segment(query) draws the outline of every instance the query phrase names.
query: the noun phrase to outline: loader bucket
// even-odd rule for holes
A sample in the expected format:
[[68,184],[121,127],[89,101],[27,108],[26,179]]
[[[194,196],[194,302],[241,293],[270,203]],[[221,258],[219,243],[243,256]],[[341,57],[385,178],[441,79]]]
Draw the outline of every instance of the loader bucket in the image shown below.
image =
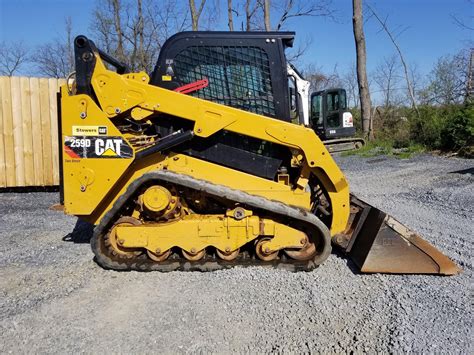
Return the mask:
[[428,242],[389,215],[351,195],[351,215],[345,232],[337,235],[333,239],[333,243],[348,255],[363,273],[425,274],[454,275],[462,271],[457,265]]

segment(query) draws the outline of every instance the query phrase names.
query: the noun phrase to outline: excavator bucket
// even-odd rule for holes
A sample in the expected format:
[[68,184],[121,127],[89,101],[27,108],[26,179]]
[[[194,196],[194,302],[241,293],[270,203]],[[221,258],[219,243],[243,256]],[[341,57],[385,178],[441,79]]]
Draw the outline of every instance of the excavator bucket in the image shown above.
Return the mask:
[[340,234],[333,238],[333,243],[345,252],[363,273],[425,274],[454,275],[462,271],[456,264],[425,240],[389,215],[351,195],[351,214],[348,225],[344,233]]

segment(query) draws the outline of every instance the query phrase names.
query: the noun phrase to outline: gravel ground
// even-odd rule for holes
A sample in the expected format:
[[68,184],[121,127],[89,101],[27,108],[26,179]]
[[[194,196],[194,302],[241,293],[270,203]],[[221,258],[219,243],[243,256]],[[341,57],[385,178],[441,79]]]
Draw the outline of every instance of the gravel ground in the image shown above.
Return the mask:
[[362,275],[353,273],[344,258],[334,254],[318,269],[311,272],[291,273],[280,270],[257,268],[243,268],[207,273],[147,273],[106,271],[94,264],[88,241],[91,227],[47,208],[58,200],[57,193],[0,193],[0,353],[47,353],[84,352],[128,353],[161,352],[171,353],[286,352],[374,352],[473,353],[472,328],[473,241],[474,184],[472,160],[421,155],[412,159],[343,157],[336,158],[349,179],[353,191],[360,197],[391,214],[414,229],[463,267],[464,273],[453,277],[381,275]]

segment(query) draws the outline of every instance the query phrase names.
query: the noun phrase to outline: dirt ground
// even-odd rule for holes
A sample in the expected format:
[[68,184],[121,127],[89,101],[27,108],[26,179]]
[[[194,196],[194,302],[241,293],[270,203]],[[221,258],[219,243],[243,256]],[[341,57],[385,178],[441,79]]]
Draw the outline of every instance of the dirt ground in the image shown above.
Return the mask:
[[357,196],[386,211],[422,235],[461,266],[464,273],[453,277],[409,275],[363,275],[354,273],[344,258],[334,253],[317,271],[296,273],[255,267],[204,273],[197,272],[147,273],[105,271],[95,264],[88,242],[91,232],[91,226],[47,208],[58,200],[58,193],[0,193],[0,353],[63,353],[68,352],[143,353],[314,352],[372,352],[473,353],[472,324],[474,205],[474,164],[472,160],[421,155],[411,159],[343,157],[337,158]]

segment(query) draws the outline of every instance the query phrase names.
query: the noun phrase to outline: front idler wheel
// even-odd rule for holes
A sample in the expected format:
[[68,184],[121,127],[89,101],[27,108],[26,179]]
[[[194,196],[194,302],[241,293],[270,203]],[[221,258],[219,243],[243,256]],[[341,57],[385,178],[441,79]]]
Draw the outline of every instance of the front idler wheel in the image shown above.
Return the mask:
[[116,233],[117,227],[121,226],[135,226],[143,223],[139,220],[130,216],[123,216],[116,221],[107,235],[105,239],[105,244],[109,249],[113,255],[122,258],[126,258],[130,259],[135,257],[141,254],[142,252],[141,250],[134,248],[128,248],[122,247],[123,241],[118,238]]

